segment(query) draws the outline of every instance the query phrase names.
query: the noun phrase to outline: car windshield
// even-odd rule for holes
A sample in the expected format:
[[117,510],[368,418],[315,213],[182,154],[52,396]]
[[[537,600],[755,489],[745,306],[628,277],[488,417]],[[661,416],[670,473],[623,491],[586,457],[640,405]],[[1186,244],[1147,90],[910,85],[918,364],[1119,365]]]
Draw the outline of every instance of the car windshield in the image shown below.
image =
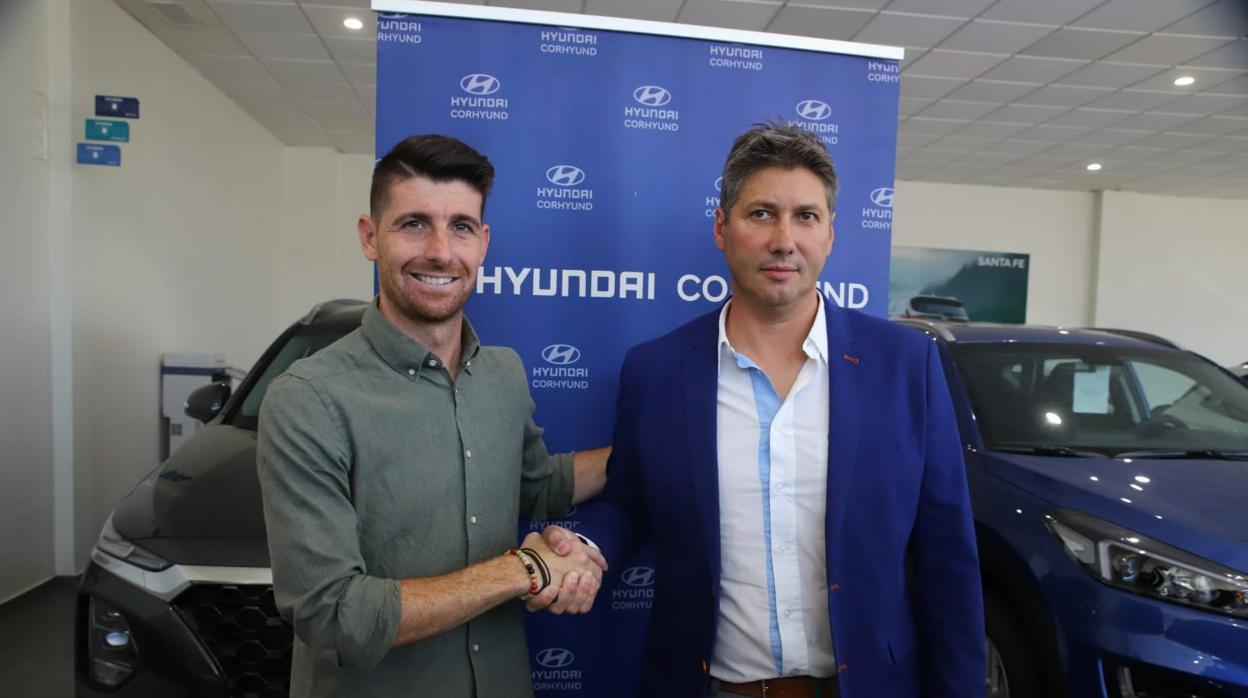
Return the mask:
[[1033,449],[1039,451],[1095,452],[1107,455],[1138,451],[1183,453],[1248,451],[1248,386],[1208,363],[1184,352],[1095,345],[1009,343],[951,345],[956,364],[965,381],[989,450]]
[[911,300],[910,304],[914,313],[923,316],[967,320],[968,315],[962,303],[955,299],[947,299],[927,297],[916,297]]
[[342,337],[350,328],[333,327],[325,328],[299,327],[293,333],[289,334],[284,344],[278,349],[243,399],[241,406],[229,419],[229,423],[237,427],[255,430],[258,425],[258,417],[264,396],[270,383],[296,361],[311,355]]

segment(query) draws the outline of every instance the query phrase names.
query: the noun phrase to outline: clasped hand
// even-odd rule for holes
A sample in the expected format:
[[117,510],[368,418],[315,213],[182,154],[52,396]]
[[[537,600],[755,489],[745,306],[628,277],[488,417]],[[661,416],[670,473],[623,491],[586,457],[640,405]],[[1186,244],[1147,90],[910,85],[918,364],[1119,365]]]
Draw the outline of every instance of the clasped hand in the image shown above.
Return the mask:
[[540,535],[535,532],[528,534],[521,545],[538,553],[550,569],[551,583],[525,604],[529,611],[547,610],[555,614],[572,614],[587,613],[591,608],[602,583],[602,576],[608,566],[604,557],[600,551],[584,543],[574,534],[561,527],[552,525],[546,527]]

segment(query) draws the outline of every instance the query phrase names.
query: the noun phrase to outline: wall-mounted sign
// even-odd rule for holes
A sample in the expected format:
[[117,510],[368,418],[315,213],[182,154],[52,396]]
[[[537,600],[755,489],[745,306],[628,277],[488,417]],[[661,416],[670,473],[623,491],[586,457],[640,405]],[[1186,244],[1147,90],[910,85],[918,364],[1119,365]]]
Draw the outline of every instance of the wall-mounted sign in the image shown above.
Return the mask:
[[130,142],[130,132],[129,123],[122,121],[113,121],[97,119],[85,119],[85,138],[89,140],[98,140],[118,142]]
[[95,115],[104,117],[139,118],[139,98],[96,95],[95,100]]
[[121,151],[120,146],[82,143],[78,143],[77,148],[77,164],[113,166],[121,166]]

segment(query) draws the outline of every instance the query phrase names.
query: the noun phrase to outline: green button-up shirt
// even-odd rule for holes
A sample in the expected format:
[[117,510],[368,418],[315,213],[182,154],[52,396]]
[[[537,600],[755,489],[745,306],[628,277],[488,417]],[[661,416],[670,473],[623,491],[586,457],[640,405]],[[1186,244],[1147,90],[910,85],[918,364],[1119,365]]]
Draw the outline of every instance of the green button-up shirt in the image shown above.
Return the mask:
[[269,386],[260,415],[258,458],[277,606],[295,630],[291,696],[514,698],[532,695],[520,604],[511,601],[453,629],[411,645],[390,649],[400,622],[400,579],[447,574],[501,554],[516,544],[519,514],[538,520],[563,515],[571,505],[573,478],[570,453],[551,457],[532,418],[534,408],[521,360],[510,348],[480,347],[476,334],[465,319],[461,371],[454,382],[438,356],[398,331],[373,305],[366,310],[361,328],[312,356],[299,361]]

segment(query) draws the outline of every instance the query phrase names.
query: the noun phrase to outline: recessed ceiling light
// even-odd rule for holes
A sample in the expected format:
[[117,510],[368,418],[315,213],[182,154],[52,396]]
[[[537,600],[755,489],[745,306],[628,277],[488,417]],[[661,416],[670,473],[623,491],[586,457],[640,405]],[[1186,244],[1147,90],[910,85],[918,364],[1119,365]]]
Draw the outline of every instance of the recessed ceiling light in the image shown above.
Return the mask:
[[1102,164],[1094,162],[1090,163],[1086,166],[1086,171],[1095,172],[1102,170]]
[[353,30],[359,30],[363,28],[364,24],[360,19],[353,17],[344,18],[343,25],[347,28]]
[[1182,87],[1189,86],[1195,83],[1196,79],[1191,76],[1181,76],[1174,80],[1174,85]]

